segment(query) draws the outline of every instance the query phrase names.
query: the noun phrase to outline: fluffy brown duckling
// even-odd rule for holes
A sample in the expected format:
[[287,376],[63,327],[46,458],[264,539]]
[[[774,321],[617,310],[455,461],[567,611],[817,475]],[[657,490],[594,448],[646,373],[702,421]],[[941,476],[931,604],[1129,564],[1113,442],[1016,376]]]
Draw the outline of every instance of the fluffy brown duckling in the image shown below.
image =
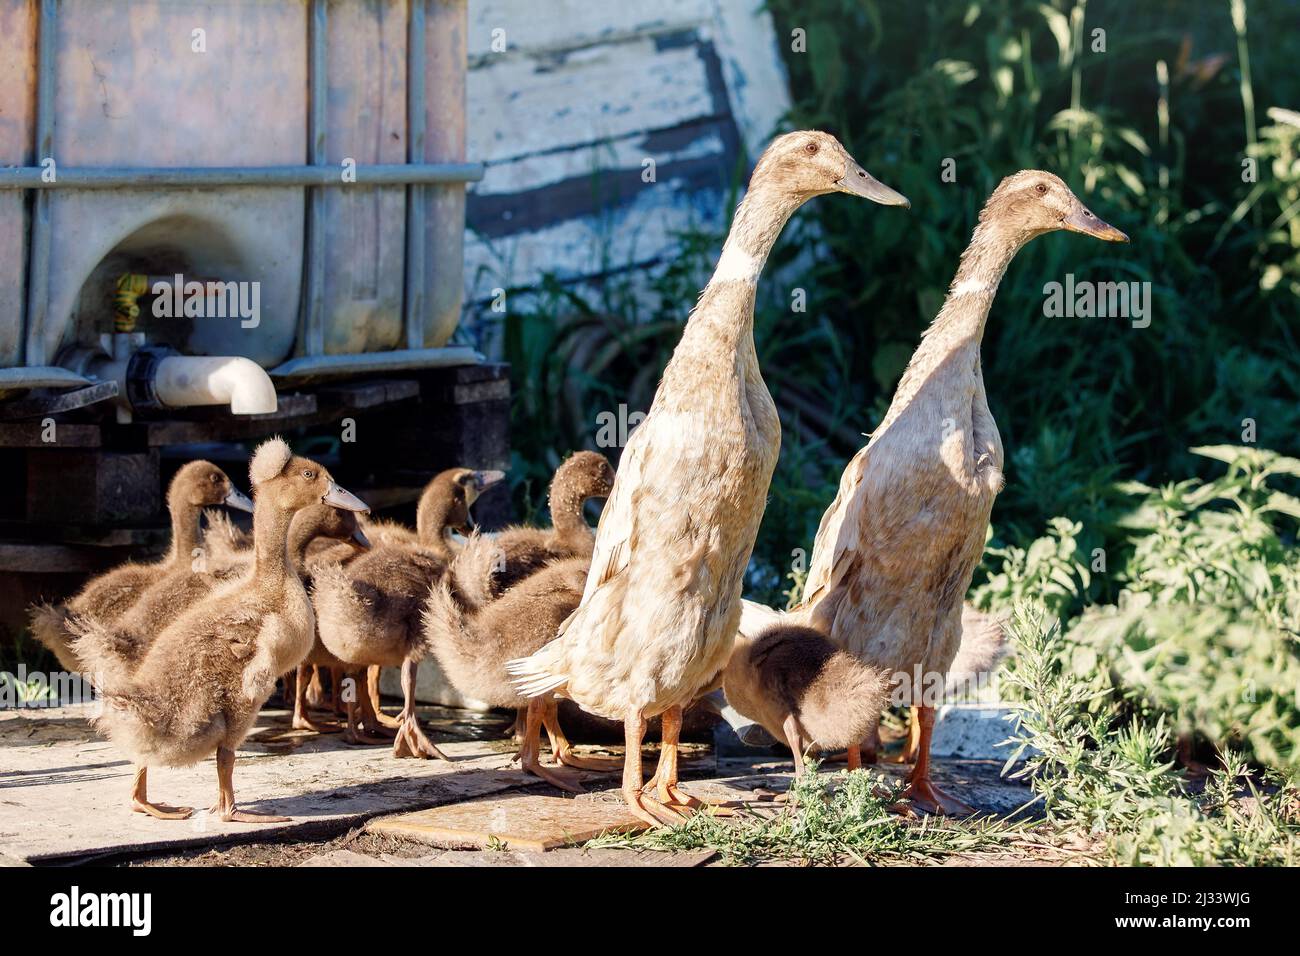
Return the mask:
[[578,451],[565,460],[555,472],[549,491],[549,507],[553,524],[552,528],[508,527],[491,538],[491,547],[474,548],[475,566],[463,561],[458,562],[457,589],[460,600],[470,608],[485,605],[553,561],[577,557],[590,560],[595,544],[595,534],[584,518],[583,509],[588,500],[607,497],[614,483],[615,471],[603,454],[592,451]]
[[466,607],[460,596],[461,572],[466,568],[476,572],[483,560],[483,552],[490,552],[495,542],[475,536],[454,559],[449,570],[431,589],[423,618],[423,633],[428,651],[435,656],[444,674],[461,693],[493,706],[527,708],[519,757],[525,770],[565,790],[580,792],[582,788],[567,774],[541,765],[539,756],[541,728],[546,728],[557,763],[588,770],[617,770],[621,763],[577,757],[559,725],[555,698],[525,698],[506,674],[506,662],[533,653],[554,638],[561,624],[580,603],[589,567],[589,558],[580,557],[557,560],[519,582],[498,599],[474,610]]
[[201,527],[201,515],[205,507],[221,505],[251,512],[254,504],[230,480],[220,468],[208,461],[198,460],[187,463],[178,470],[168,487],[167,500],[171,523],[171,544],[168,553],[156,562],[128,561],[93,579],[65,605],[38,605],[31,610],[31,630],[36,639],[54,653],[65,670],[75,672],[83,669],[70,647],[76,636],[68,625],[69,616],[92,617],[104,624],[113,623],[132,608],[150,584],[176,571],[188,571],[195,560],[203,555],[204,536]]
[[422,500],[421,536],[419,545],[391,544],[378,546],[346,566],[327,566],[315,572],[313,595],[323,647],[351,669],[388,665],[401,668],[404,702],[394,748],[395,757],[447,757],[426,737],[416,717],[414,693],[418,664],[425,651],[420,617],[432,583],[440,577],[454,556],[450,537],[453,530],[467,531],[471,505],[484,490],[503,478],[502,472],[455,468],[442,472],[431,483]]
[[193,605],[152,640],[135,668],[130,665],[133,637],[89,619],[73,618],[79,637],[73,649],[89,670],[100,674],[105,708],[95,726],[130,754],[136,766],[131,808],[161,819],[186,819],[193,810],[151,803],[147,796],[147,768],[152,765],[185,766],[216,754],[220,795],[212,811],[228,822],[282,822],[286,819],[236,809],[233,786],[234,754],[281,675],[298,664],[308,654],[314,638],[314,614],[304,586],[289,562],[287,548],[290,524],[295,513],[318,502],[361,513],[367,506],[338,485],[320,464],[293,455],[285,441],[273,439],[261,444],[252,458],[249,469],[255,495],[254,562],[250,575],[227,582]]
[[723,690],[730,707],[759,724],[775,738],[785,740],[792,752],[796,776],[804,773],[804,755],[809,749],[830,750],[855,746],[873,733],[888,702],[890,675],[882,669],[866,665],[831,642],[823,633],[782,616],[738,635],[732,656],[723,673]]

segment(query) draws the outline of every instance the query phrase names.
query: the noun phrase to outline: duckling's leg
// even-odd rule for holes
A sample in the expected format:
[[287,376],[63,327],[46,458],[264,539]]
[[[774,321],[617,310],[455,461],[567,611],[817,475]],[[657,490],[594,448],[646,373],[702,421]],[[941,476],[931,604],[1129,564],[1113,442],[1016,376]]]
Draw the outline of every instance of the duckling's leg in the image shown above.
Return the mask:
[[643,791],[643,770],[641,760],[641,745],[646,727],[646,719],[639,713],[625,718],[625,755],[622,786],[623,795],[631,813],[652,826],[669,825],[685,822],[685,817],[669,807],[657,802]]
[[540,778],[565,791],[576,793],[585,792],[575,776],[561,769],[544,767],[540,761],[540,735],[547,711],[554,708],[554,703],[538,697],[530,699],[525,714],[525,723],[523,741],[518,757],[524,771]]
[[319,724],[311,718],[307,708],[307,673],[308,665],[301,664],[297,666],[296,677],[292,682],[295,686],[292,728],[299,730],[310,730],[320,733],[335,733],[343,729],[335,725]]
[[549,737],[552,753],[558,763],[579,769],[603,772],[614,772],[620,768],[621,761],[616,757],[583,757],[574,753],[571,745],[563,731],[558,719],[558,702],[553,698],[544,702],[541,719]]
[[329,670],[331,687],[328,705],[336,716],[344,716],[346,709],[346,702],[343,698],[342,685],[346,672],[344,668],[330,666]]
[[932,813],[953,814],[970,814],[975,812],[971,806],[946,794],[934,785],[930,778],[930,748],[934,717],[934,710],[931,706],[918,705],[913,708],[914,719],[919,724],[917,760],[910,775],[904,796],[915,806]]
[[788,744],[791,750],[794,764],[795,778],[802,776],[805,771],[804,757],[805,747],[800,726],[795,715],[791,713],[786,716],[782,726]]
[[136,766],[135,771],[134,783],[131,798],[131,806],[133,811],[144,813],[158,819],[167,820],[181,820],[189,818],[193,812],[193,807],[176,807],[168,805],[150,803],[147,797],[147,766]]
[[217,764],[219,784],[219,796],[218,803],[210,809],[212,813],[220,816],[224,822],[275,823],[291,822],[289,817],[266,814],[250,811],[240,811],[235,808],[233,781],[233,773],[235,762],[235,753],[232,748],[219,747],[217,753]]
[[[388,738],[373,736],[364,729],[361,712],[361,707],[357,699],[357,693],[343,693],[342,698],[345,703],[347,716],[345,734],[344,738],[347,743],[356,745],[375,744],[385,744],[389,743]],[[347,679],[352,680],[355,686],[355,674],[350,674]]]
[[320,676],[320,668],[313,666],[310,680],[307,691],[307,702],[311,707],[322,709],[327,706],[324,690]]
[[860,748],[861,759],[863,763],[873,765],[879,761],[880,739],[879,724],[872,729],[866,740],[861,743]]
[[401,725],[394,743],[394,756],[399,758],[404,757],[415,757],[423,759],[434,757],[445,760],[451,760],[427,738],[418,721],[415,710],[415,688],[419,659],[410,658],[403,662],[401,669],[401,680],[404,697],[404,706],[398,718]]
[[401,727],[401,721],[383,712],[380,691],[380,679],[382,670],[380,666],[375,665],[367,668],[367,686],[369,701],[369,714],[373,715],[376,730],[380,727],[395,730]]

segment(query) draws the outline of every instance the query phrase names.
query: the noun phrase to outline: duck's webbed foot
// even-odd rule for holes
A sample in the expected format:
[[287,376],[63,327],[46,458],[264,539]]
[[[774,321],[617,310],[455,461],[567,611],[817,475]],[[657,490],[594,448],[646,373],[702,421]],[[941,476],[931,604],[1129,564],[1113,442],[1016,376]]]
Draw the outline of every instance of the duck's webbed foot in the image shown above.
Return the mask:
[[209,811],[226,822],[259,823],[279,823],[292,822],[289,817],[238,810],[235,805],[233,785],[233,772],[236,755],[232,749],[222,747],[217,750],[217,763],[219,783],[219,792],[218,801]]
[[187,819],[193,814],[193,807],[180,807],[150,802],[147,797],[147,768],[142,766],[136,768],[135,777],[130,803],[133,811],[143,813],[160,820],[182,820]]
[[362,701],[363,718],[376,733],[396,732],[401,726],[401,719],[387,714],[383,711],[379,684],[382,668],[378,665],[367,668],[367,694]]
[[910,801],[911,806],[929,813],[959,816],[966,816],[976,813],[976,809],[957,798],[951,796],[934,785],[927,774],[924,778],[910,780],[903,796]]
[[451,762],[450,758],[428,739],[413,712],[402,714],[401,724],[393,744],[393,755],[397,758],[411,757],[421,759],[437,758]]
[[552,729],[548,718],[553,718],[555,703],[541,698],[531,698],[525,710],[521,746],[516,756],[525,772],[538,777],[567,792],[576,793],[585,792],[576,775],[562,769],[546,767],[540,762],[540,738],[542,726],[545,722],[548,732]]
[[[548,736],[553,756],[559,764],[577,769],[599,772],[617,772],[623,766],[620,758],[612,756],[582,756],[575,753],[558,720],[558,702],[553,698],[542,703],[541,719]],[[525,735],[527,732],[527,716],[525,716]]]

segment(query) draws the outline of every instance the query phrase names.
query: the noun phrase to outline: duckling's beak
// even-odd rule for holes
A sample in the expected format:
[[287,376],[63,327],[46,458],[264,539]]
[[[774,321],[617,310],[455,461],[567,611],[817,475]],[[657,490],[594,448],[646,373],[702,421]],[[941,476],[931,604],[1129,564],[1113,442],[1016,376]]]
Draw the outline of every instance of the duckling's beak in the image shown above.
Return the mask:
[[1082,204],[1076,201],[1073,210],[1062,221],[1062,228],[1106,241],[1115,242],[1128,242],[1129,238],[1126,234],[1100,219]]
[[364,513],[369,513],[369,507],[357,497],[330,480],[326,493],[321,498],[322,503],[343,510]]
[[359,526],[353,532],[350,539],[352,543],[361,549],[370,549],[372,545],[365,533]]
[[251,513],[254,511],[254,505],[251,499],[240,491],[232,486],[223,501],[223,504],[227,507]]
[[478,486],[480,493],[488,488],[504,479],[505,473],[499,470],[474,471],[476,483]]
[[900,206],[910,209],[910,202],[906,197],[875,179],[854,161],[849,159],[844,177],[835,183],[836,188],[843,192],[869,199],[877,203],[890,206]]

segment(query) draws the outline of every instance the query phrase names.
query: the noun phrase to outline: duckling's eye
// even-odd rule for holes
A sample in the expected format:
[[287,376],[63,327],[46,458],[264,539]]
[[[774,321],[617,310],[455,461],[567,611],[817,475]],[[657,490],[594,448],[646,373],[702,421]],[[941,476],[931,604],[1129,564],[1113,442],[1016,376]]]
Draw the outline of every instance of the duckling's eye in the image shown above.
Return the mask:
[[1046,184],[1040,183],[1034,187],[1036,192],[1040,195],[1044,195],[1047,191],[1047,187]]
[[314,479],[315,475],[314,471],[308,469],[304,469],[302,473],[303,478],[310,481]]
[[218,484],[222,477],[215,473],[211,474],[209,479],[211,484]]
[[808,154],[812,155],[817,153],[819,148],[817,143],[811,142],[805,146],[805,150]]

